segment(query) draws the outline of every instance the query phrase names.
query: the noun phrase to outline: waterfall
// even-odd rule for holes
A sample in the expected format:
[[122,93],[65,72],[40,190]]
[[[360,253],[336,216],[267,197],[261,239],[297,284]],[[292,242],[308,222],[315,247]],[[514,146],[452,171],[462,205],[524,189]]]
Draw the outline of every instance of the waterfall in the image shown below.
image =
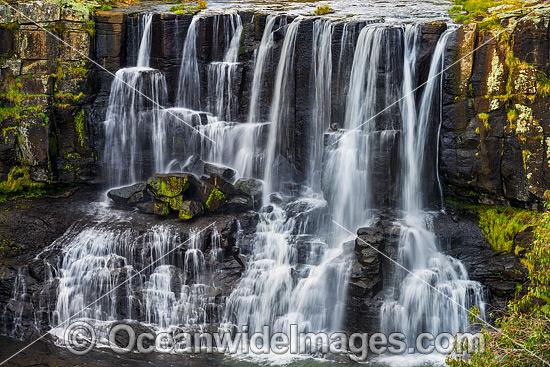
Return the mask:
[[366,223],[371,216],[370,211],[372,207],[372,197],[371,183],[373,171],[370,155],[370,148],[378,135],[374,133],[374,121],[361,125],[374,115],[377,90],[378,71],[383,37],[385,33],[385,27],[368,26],[362,29],[358,39],[349,81],[349,90],[347,98],[344,126],[345,130],[329,134],[327,146],[325,153],[325,165],[323,173],[323,187],[327,201],[331,204],[334,220],[347,228],[355,229]]
[[[396,224],[402,228],[396,260],[423,280],[396,269],[388,278],[380,313],[382,332],[400,331],[412,339],[420,332],[462,332],[468,324],[466,309],[475,304],[484,312],[481,285],[469,280],[463,263],[439,252],[432,228],[431,213],[426,212],[427,193],[422,181],[430,166],[425,148],[432,143],[441,78],[435,76],[444,68],[444,50],[452,31],[446,31],[440,38],[432,56],[427,83],[421,93],[415,93],[417,58],[421,45],[420,27],[357,23],[343,25],[339,48],[332,46],[339,24],[326,19],[313,18],[311,49],[297,56],[311,55],[307,112],[304,130],[307,147],[304,182],[283,182],[279,168],[288,147],[284,146],[295,102],[295,59],[300,27],[306,30],[304,17],[297,17],[288,25],[286,16],[267,16],[263,34],[255,52],[252,81],[245,72],[249,64],[238,60],[244,28],[240,14],[214,15],[211,30],[206,15],[192,17],[183,45],[174,106],[164,106],[168,101],[167,81],[162,71],[150,68],[153,14],[142,14],[132,36],[140,40],[135,66],[118,70],[111,88],[106,116],[103,158],[104,177],[109,187],[142,181],[155,172],[181,172],[192,155],[236,169],[238,177],[264,178],[264,207],[258,211],[259,220],[252,245],[241,254],[247,265],[230,295],[214,281],[227,247],[222,248],[222,234],[214,229],[203,233],[169,219],[157,226],[134,214],[103,207],[86,222],[77,222],[47,250],[64,249],[50,279],[59,286],[51,326],[60,326],[75,315],[105,324],[128,318],[156,329],[202,330],[209,326],[233,331],[247,324],[253,332],[268,324],[273,332],[288,332],[291,324],[297,324],[300,332],[339,332],[343,326],[355,238],[330,223],[331,219],[351,231],[373,224],[383,211],[396,213]],[[250,87],[250,104],[246,121],[238,121],[239,102],[237,91]],[[21,272],[13,294],[13,303],[22,302],[27,286]],[[268,79],[270,60],[279,54],[274,80]],[[272,90],[268,121],[264,121],[263,102]],[[377,112],[402,96],[399,105],[377,117]],[[209,46],[197,37],[212,30],[212,41]],[[452,299],[455,303],[441,296],[422,279]],[[6,332],[17,334],[21,321]],[[140,272],[137,276],[118,289],[114,287]],[[340,109],[335,115],[333,105]]]
[[[213,32],[216,37],[220,26],[220,18],[223,18],[223,29],[225,30],[226,50],[222,61],[215,61],[211,63],[208,68],[208,82],[209,104],[209,110],[221,120],[229,120],[235,116],[236,99],[233,88],[238,64],[237,62],[241,35],[243,28],[241,19],[238,14],[231,14],[227,16],[216,16],[215,20]],[[213,45],[217,45],[216,39]]]
[[402,147],[401,158],[403,162],[403,188],[402,193],[403,217],[398,223],[401,227],[401,235],[399,243],[398,262],[412,273],[407,273],[398,269],[393,281],[393,291],[381,308],[381,328],[385,333],[402,332],[408,337],[407,342],[413,342],[414,336],[422,332],[429,332],[435,335],[442,332],[455,333],[466,330],[468,323],[468,309],[475,304],[484,314],[484,304],[482,287],[479,283],[468,280],[468,275],[462,262],[438,252],[435,236],[430,228],[430,218],[423,212],[424,204],[424,193],[421,186],[421,173],[425,163],[424,149],[426,145],[435,92],[441,79],[436,76],[443,69],[444,53],[447,42],[452,31],[448,30],[441,36],[432,57],[427,84],[424,88],[420,102],[418,113],[412,96],[417,34],[415,27],[407,27],[405,31],[405,50],[403,91],[405,98],[402,106],[403,122]]
[[314,21],[313,30],[312,64],[310,82],[311,87],[314,91],[312,105],[312,115],[309,142],[310,140],[310,158],[308,170],[309,186],[314,189],[318,190],[321,186],[321,167],[323,148],[323,135],[330,125],[331,119],[331,90],[330,85],[332,81],[332,56],[331,45],[333,29],[331,22],[319,19]]
[[276,73],[274,94],[271,105],[269,133],[266,151],[266,155],[264,179],[265,183],[264,194],[268,195],[272,192],[273,184],[273,179],[277,174],[277,170],[275,166],[277,165],[278,145],[280,133],[280,124],[286,119],[289,112],[289,101],[288,84],[289,80],[293,74],[294,68],[293,63],[296,38],[302,18],[298,17],[288,26],[281,50],[281,54]]
[[150,14],[144,14],[142,18],[142,24],[143,34],[141,39],[140,46],[138,54],[136,66],[144,68],[149,67],[149,63],[151,46],[152,34],[151,29],[153,14],[149,13]]
[[193,17],[188,29],[182,52],[182,59],[180,67],[178,89],[177,93],[179,106],[195,110],[200,110],[200,82],[197,55],[197,30],[199,23],[199,17]]
[[267,18],[265,27],[260,44],[256,53],[253,80],[252,85],[249,111],[248,116],[248,123],[257,122],[260,120],[260,106],[264,74],[264,69],[268,55],[274,45],[273,34],[273,28],[277,17],[270,15]]
[[[65,251],[59,270],[58,298],[55,313],[55,325],[62,324],[74,315],[103,322],[112,322],[122,318],[141,321],[157,327],[164,328],[174,325],[198,325],[216,322],[207,311],[213,301],[206,296],[214,292],[215,288],[205,276],[207,263],[203,252],[204,236],[193,230],[182,237],[177,228],[166,225],[150,227],[143,233],[134,229],[118,229],[120,219],[111,214],[105,217],[98,216],[98,224],[92,227],[83,228],[79,226],[69,231],[51,246],[62,246]],[[186,236],[189,240],[184,248],[185,252],[172,250],[184,242]],[[210,253],[216,258],[220,249],[211,245]],[[116,286],[136,275],[140,271],[140,275],[133,278],[121,287],[115,290]],[[213,231],[210,242],[214,243],[219,236],[217,232]]]

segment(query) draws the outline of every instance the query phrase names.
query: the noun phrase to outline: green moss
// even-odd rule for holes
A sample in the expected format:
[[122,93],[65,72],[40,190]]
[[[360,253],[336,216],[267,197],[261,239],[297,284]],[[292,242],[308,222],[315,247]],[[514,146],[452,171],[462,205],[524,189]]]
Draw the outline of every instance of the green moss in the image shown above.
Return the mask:
[[538,72],[537,75],[537,81],[536,94],[540,96],[550,97],[550,81],[543,72]]
[[211,211],[215,211],[216,210],[226,203],[227,200],[225,195],[219,190],[215,188],[214,188],[210,195],[209,195],[208,199],[206,203],[206,207]]
[[504,251],[513,253],[515,249],[513,241],[517,234],[529,226],[536,225],[540,217],[539,213],[523,209],[513,208],[485,207],[478,207],[477,210],[480,218],[479,225],[483,233],[495,251],[501,252]]
[[100,9],[102,11],[107,11],[112,10],[112,7],[109,5],[102,5]]
[[90,70],[83,67],[69,67],[69,72],[73,74],[78,76],[80,78],[84,78]]
[[165,216],[169,216],[170,214],[170,208],[169,204],[162,202],[155,202],[154,207],[154,213],[158,215]]
[[190,183],[187,177],[173,176],[166,176],[164,177],[153,177],[148,180],[148,184],[152,191],[158,199],[167,198],[173,198],[180,195],[186,191],[187,191],[190,186]]
[[188,212],[182,209],[183,210],[179,210],[179,218],[185,221],[189,220],[193,218]]
[[29,167],[24,166],[22,167],[16,167],[11,168],[6,181],[0,182],[0,193],[5,194],[12,194],[24,191],[31,191],[37,189],[42,188],[46,185],[43,183],[39,183],[32,180],[30,176]]
[[84,110],[80,110],[80,112],[74,116],[75,132],[76,130],[78,141],[83,148],[85,142],[84,139]]
[[20,24],[17,22],[12,22],[8,23],[1,26],[6,29],[13,31],[12,32],[19,29],[20,28]]
[[179,211],[182,206],[183,202],[183,195],[177,195],[179,196],[172,197],[167,199],[167,201],[170,206],[170,208],[177,211],[178,209]]

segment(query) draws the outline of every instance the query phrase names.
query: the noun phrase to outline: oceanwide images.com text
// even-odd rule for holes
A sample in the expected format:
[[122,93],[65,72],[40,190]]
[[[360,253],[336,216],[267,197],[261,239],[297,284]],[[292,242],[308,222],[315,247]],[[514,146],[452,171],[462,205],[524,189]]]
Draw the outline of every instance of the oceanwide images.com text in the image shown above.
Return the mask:
[[483,351],[485,342],[482,334],[462,333],[455,334],[443,333],[436,335],[429,333],[422,333],[416,336],[413,345],[407,345],[408,338],[405,334],[397,332],[389,334],[379,333],[358,333],[348,334],[339,332],[329,333],[309,333],[299,332],[298,325],[290,325],[290,333],[272,332],[270,326],[263,326],[262,332],[252,332],[247,325],[241,327],[239,332],[217,332],[213,333],[195,332],[191,333],[178,331],[137,333],[132,326],[122,323],[111,326],[104,338],[98,338],[92,325],[83,321],[77,321],[65,328],[63,340],[66,347],[73,353],[79,355],[87,354],[97,345],[107,346],[117,353],[122,354],[132,352],[147,354],[155,352],[181,354],[215,353],[263,355],[268,354],[283,355],[287,354],[332,355],[347,355],[357,361],[364,361],[370,356],[385,354],[401,355],[406,354],[430,354],[435,353],[444,354]]

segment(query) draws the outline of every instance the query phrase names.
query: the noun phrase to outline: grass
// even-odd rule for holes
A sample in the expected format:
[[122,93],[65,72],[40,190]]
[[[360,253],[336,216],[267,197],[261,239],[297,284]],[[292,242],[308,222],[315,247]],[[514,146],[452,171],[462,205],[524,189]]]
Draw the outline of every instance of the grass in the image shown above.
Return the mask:
[[481,28],[479,29],[489,29],[502,28],[495,15],[489,17],[488,9],[501,5],[510,5],[510,7],[503,8],[501,11],[508,11],[519,8],[524,4],[516,0],[504,0],[500,1],[484,0],[454,0],[454,6],[448,9],[450,16],[457,22],[469,23],[474,21],[478,22]]
[[513,208],[487,207],[479,207],[477,210],[480,220],[479,225],[483,233],[495,251],[500,252],[515,252],[514,239],[517,234],[532,225],[536,225],[540,218],[540,214],[536,212],[523,209]]
[[539,72],[537,75],[537,84],[536,91],[537,95],[542,96],[546,96],[546,97],[550,96],[550,81],[543,72]]
[[199,1],[195,4],[196,3],[185,3],[180,5],[176,5],[171,7],[170,10],[177,14],[194,14],[202,10],[207,9],[207,2],[205,1]]

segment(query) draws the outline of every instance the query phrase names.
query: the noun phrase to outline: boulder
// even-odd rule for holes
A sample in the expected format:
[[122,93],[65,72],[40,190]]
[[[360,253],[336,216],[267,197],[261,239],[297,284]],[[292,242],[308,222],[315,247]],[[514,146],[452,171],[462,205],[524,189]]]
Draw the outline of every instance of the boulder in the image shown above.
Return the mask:
[[182,194],[189,189],[191,182],[196,179],[193,175],[185,173],[171,173],[169,174],[155,174],[150,177],[147,182],[147,186],[155,199],[162,200],[165,198],[174,198]]
[[261,200],[262,195],[263,191],[263,182],[260,180],[252,178],[241,178],[236,181],[234,187],[238,190],[251,196],[256,200]]
[[149,195],[146,191],[147,185],[144,181],[133,185],[110,190],[107,194],[110,199],[114,201],[115,205],[123,206],[130,205],[145,201],[149,199]]
[[222,177],[227,180],[233,180],[237,174],[236,171],[231,168],[218,165],[210,163],[205,163],[204,166],[204,173],[207,175],[216,174]]
[[250,198],[250,197],[245,196],[241,195],[237,195],[230,197],[226,204],[225,205],[228,211],[237,213],[240,212],[245,212],[253,208],[253,204]]
[[138,203],[136,206],[140,212],[144,213],[145,214],[154,214],[155,212],[155,204],[153,201],[149,201],[149,202]]
[[154,203],[154,208],[153,210],[154,214],[167,217],[171,214],[170,204],[165,202],[158,202],[158,201]]
[[201,160],[200,156],[198,155],[194,155],[190,157],[189,157],[183,168],[184,171],[193,173],[194,174],[199,176],[203,174],[204,172],[205,162]]
[[215,173],[211,173],[209,179],[209,183],[213,185],[225,194],[230,195],[235,193],[236,191],[235,187],[229,182],[221,176]]
[[213,185],[207,182],[199,181],[198,194],[202,202],[209,211],[214,211],[218,209],[227,202],[227,196]]
[[194,218],[202,214],[203,212],[203,204],[197,201],[185,200],[180,207],[179,213],[179,217],[181,220],[186,221]]

